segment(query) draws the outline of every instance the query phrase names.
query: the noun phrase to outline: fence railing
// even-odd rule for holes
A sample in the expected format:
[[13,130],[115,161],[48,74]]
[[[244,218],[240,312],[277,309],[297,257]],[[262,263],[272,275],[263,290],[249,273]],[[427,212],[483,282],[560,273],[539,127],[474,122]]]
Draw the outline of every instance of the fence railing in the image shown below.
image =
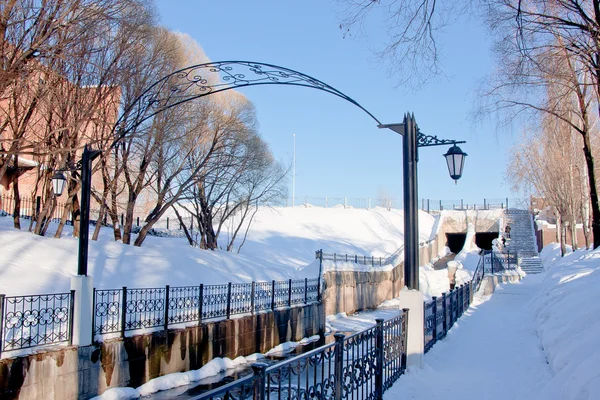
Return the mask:
[[66,342],[71,345],[73,328],[73,311],[75,290],[65,293],[19,296],[10,296],[0,295],[0,355],[5,351],[17,350],[42,345],[54,344]]
[[300,304],[306,304],[320,300],[320,278],[306,278],[302,280],[295,280],[243,283],[234,283],[177,287],[168,286],[157,288],[127,288],[102,290],[94,289],[93,334],[120,333],[123,337],[126,331],[160,327],[168,329],[169,325],[194,322],[200,323],[205,319],[224,318],[229,319],[232,315],[247,314]]
[[443,200],[421,199],[421,210],[428,212],[437,212],[445,210],[479,210],[502,209],[507,209],[511,207],[529,208],[529,199],[511,198],[498,198],[494,199],[484,198],[483,203],[475,202],[466,202],[462,199],[456,200]]
[[331,399],[335,400],[348,399],[381,399],[383,394],[406,371],[406,351],[408,312],[405,308],[400,316],[388,320],[378,319],[375,326],[347,337],[342,334],[335,334],[335,342],[325,345],[306,353],[271,366],[261,363],[252,366],[254,374],[193,398],[193,400],[216,399],[252,399],[256,400],[277,399]]
[[321,250],[317,250],[315,253],[315,258],[320,259],[321,263],[324,260],[336,262],[349,262],[363,265],[380,266],[386,265],[392,263],[396,256],[393,255],[389,257],[378,257],[363,255],[355,255],[332,253],[325,253]]
[[424,340],[425,352],[429,351],[437,341],[443,339],[454,324],[470,306],[473,296],[473,286],[471,281],[454,289],[447,293],[443,293],[438,297],[434,296],[431,301],[424,303]]
[[[30,219],[35,217],[40,212],[42,203],[40,195],[34,198],[28,197],[20,197],[19,217],[25,219]],[[0,198],[0,216],[6,216],[13,215],[15,206],[15,197],[4,194]],[[63,214],[64,207],[64,203],[58,202],[51,218],[54,220],[60,220]],[[70,221],[71,217],[69,216],[68,220]]]
[[509,253],[511,252],[503,253],[498,253],[491,250],[485,250],[482,257],[484,272],[493,274],[507,270],[516,270],[518,266],[518,253]]

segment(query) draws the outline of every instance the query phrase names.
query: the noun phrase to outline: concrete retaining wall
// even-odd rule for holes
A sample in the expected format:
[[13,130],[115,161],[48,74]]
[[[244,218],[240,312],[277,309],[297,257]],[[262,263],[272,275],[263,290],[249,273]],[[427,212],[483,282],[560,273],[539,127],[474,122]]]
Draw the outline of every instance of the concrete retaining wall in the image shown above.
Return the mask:
[[509,275],[499,274],[485,275],[482,282],[483,288],[483,295],[489,295],[494,293],[495,289],[499,284],[513,282],[517,282],[521,280],[521,276],[516,273]]
[[258,352],[263,353],[283,342],[294,341],[325,332],[325,309],[322,303],[285,309],[229,320],[213,322],[178,330],[162,331],[120,339],[109,340],[97,345],[66,348],[54,351],[40,352],[29,356],[0,360],[0,400],[16,399],[25,400],[57,399],[62,400],[89,399],[111,387],[124,386],[137,387],[153,378],[175,372],[182,372],[199,368],[214,357],[226,357],[233,358]]
[[[343,312],[350,314],[357,311],[375,308],[385,301],[397,297],[404,286],[404,264],[401,262],[390,271],[363,272],[347,271],[331,271],[324,273],[323,282],[324,287],[322,299],[325,306],[326,315],[332,315]],[[419,249],[419,263],[423,265],[438,257],[443,251],[445,244],[445,236],[442,244],[437,238]]]

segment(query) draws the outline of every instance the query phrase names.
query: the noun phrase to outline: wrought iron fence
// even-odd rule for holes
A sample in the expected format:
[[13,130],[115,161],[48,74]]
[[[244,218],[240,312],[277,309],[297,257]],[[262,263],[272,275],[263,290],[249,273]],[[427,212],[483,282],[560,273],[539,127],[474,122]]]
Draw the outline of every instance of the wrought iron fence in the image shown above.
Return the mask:
[[386,321],[378,318],[376,326],[346,337],[342,334],[336,334],[334,343],[325,345],[306,353],[269,367],[267,364],[256,364],[252,366],[254,374],[193,398],[193,400],[216,399],[254,399],[258,400],[283,399],[378,399],[406,371],[406,350],[408,310],[404,310],[399,316]]
[[[29,219],[34,218],[40,212],[42,203],[40,195],[34,198],[28,197],[20,197],[19,213],[19,217],[23,219]],[[0,216],[4,216],[13,215],[16,203],[14,196],[3,194],[0,198]],[[65,203],[58,202],[55,207],[51,219],[56,221],[60,220],[63,214]],[[71,217],[69,213],[68,221],[71,221]]]
[[73,328],[73,311],[75,290],[65,293],[46,294],[38,295],[16,296],[0,295],[0,355],[5,351],[15,350],[49,344],[55,344],[65,342],[71,344]]
[[94,289],[94,307],[93,322],[94,334],[119,333],[124,336],[126,331],[159,327],[168,329],[169,325],[194,322],[201,323],[204,319],[229,318],[233,315],[245,314],[317,301],[320,299],[320,278],[307,279],[296,280],[208,285],[201,284],[197,286],[149,288]]
[[516,270],[518,266],[518,253],[498,253],[491,250],[484,250],[481,261],[483,265],[484,272],[493,274],[499,272],[507,270]]
[[424,304],[424,344],[425,352],[429,351],[437,341],[443,339],[454,324],[470,306],[473,296],[473,281],[453,289],[448,293],[442,293],[442,296],[436,297],[432,297],[432,300]]

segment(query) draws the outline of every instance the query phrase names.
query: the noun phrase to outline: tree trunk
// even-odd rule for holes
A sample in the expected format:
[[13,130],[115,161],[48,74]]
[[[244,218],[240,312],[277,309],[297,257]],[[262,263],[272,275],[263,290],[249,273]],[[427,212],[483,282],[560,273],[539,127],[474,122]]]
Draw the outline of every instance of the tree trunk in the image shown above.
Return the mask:
[[596,180],[594,168],[594,161],[591,148],[591,143],[589,133],[586,132],[586,134],[582,135],[584,140],[584,145],[583,149],[585,157],[587,169],[588,182],[592,212],[592,231],[594,248],[600,247],[600,204],[596,184]]
[[[15,200],[14,203],[13,216],[14,228],[21,229],[20,220],[20,204],[21,202],[19,190],[19,185],[18,172],[13,184],[13,196]],[[32,217],[33,219],[33,214]]]
[[174,207],[173,208],[173,209],[177,217],[181,227],[183,228],[184,232],[189,243],[192,247],[194,246],[194,242],[192,237],[178,210]]

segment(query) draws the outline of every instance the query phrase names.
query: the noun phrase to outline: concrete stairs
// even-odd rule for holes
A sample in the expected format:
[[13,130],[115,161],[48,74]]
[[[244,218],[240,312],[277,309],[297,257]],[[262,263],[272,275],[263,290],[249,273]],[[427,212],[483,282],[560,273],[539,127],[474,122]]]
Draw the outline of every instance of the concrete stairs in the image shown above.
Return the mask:
[[535,236],[531,214],[527,210],[511,209],[505,210],[505,227],[507,224],[511,226],[510,238],[507,238],[503,253],[518,254],[519,264],[522,270],[528,274],[533,274],[543,272],[543,267],[540,260],[535,241]]

